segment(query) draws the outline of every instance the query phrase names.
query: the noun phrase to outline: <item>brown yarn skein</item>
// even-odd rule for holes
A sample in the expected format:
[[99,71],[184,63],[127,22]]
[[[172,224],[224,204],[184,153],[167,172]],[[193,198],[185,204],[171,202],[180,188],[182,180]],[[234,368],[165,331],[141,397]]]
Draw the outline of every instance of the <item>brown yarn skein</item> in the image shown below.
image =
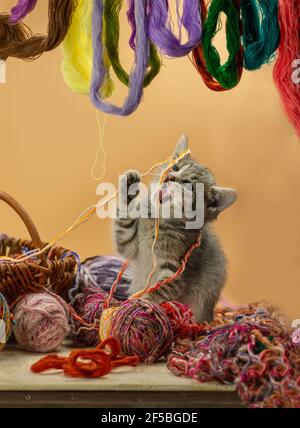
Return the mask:
[[52,50],[61,44],[65,37],[71,22],[77,2],[72,0],[49,0],[48,13],[48,35],[37,34],[33,35],[32,31],[23,23],[14,24],[10,23],[10,16],[4,13],[0,15],[0,59],[5,60],[9,57],[13,57],[25,60],[33,60],[41,56],[44,52]]

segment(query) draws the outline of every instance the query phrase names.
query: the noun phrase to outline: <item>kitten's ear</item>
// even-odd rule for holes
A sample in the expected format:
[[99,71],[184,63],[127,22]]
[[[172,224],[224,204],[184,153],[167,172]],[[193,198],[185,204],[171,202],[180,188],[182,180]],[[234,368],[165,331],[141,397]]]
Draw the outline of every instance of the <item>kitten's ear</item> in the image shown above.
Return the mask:
[[[185,134],[181,136],[178,142],[174,153],[173,156],[174,159],[178,158],[184,151],[188,150],[188,139],[186,135]],[[186,157],[190,156],[191,155],[187,155]]]
[[212,186],[208,197],[208,202],[207,209],[208,219],[213,220],[223,211],[234,203],[237,197],[237,191],[231,188],[225,188],[214,186]]

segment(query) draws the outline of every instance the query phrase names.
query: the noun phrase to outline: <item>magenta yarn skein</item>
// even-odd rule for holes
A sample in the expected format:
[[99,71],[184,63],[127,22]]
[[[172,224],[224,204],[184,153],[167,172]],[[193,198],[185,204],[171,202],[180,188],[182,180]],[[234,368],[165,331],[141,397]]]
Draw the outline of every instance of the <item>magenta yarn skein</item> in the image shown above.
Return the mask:
[[34,294],[25,295],[17,305],[14,311],[14,334],[17,341],[21,347],[28,351],[41,352],[50,352],[56,349],[63,341],[69,332],[68,314],[60,302],[53,296],[47,293],[38,293]]

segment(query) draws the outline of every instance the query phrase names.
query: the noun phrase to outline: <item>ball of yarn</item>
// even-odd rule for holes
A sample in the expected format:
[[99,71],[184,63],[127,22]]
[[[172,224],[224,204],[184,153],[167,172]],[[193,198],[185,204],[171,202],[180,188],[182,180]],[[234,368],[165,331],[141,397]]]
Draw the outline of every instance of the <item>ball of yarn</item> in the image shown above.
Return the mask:
[[68,316],[64,307],[55,297],[47,293],[38,293],[24,296],[15,308],[14,315],[14,334],[17,341],[21,347],[29,351],[40,352],[50,352],[56,349],[62,343],[69,331]]
[[[100,256],[96,257],[90,258],[83,262],[79,275],[80,283],[80,290],[84,290],[86,288],[105,291],[103,292],[109,292],[119,273],[124,263],[124,260],[118,257],[110,256]],[[113,296],[118,300],[126,300],[129,296],[129,288],[132,278],[129,267],[124,273],[118,284],[117,288]]]
[[[73,306],[79,316],[85,321],[91,325],[91,328],[84,327],[78,321],[74,321],[71,326],[72,339],[77,347],[93,347],[98,345],[100,341],[99,330],[100,321],[103,310],[103,306],[108,296],[108,294],[92,288],[86,287],[83,292],[77,296]],[[111,303],[113,307],[121,305],[116,299],[112,299]]]
[[113,317],[111,325],[111,335],[119,340],[121,344],[122,350],[125,355],[135,355],[139,356],[141,361],[151,364],[166,354],[170,349],[173,339],[173,334],[170,322],[164,310],[157,304],[150,301],[136,299],[138,300],[130,300],[122,304],[117,311],[113,313]]
[[0,349],[1,351],[4,347],[9,338],[11,331],[11,318],[10,314],[9,307],[3,295],[0,292]]

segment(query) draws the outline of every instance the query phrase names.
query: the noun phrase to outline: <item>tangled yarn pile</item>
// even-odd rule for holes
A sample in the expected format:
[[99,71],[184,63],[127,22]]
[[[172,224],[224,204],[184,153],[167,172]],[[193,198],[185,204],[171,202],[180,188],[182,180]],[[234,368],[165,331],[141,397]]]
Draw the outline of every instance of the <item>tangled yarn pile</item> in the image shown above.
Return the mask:
[[240,309],[234,312],[229,309],[217,310],[216,319],[211,325],[203,325],[201,330],[199,325],[198,339],[194,340],[182,337],[178,337],[168,358],[168,368],[176,375],[182,375],[196,379],[202,382],[217,380],[223,383],[234,384],[241,399],[252,407],[263,407],[267,408],[286,407],[300,408],[300,352],[294,345],[282,319],[274,309],[264,304],[254,304],[245,309]]

